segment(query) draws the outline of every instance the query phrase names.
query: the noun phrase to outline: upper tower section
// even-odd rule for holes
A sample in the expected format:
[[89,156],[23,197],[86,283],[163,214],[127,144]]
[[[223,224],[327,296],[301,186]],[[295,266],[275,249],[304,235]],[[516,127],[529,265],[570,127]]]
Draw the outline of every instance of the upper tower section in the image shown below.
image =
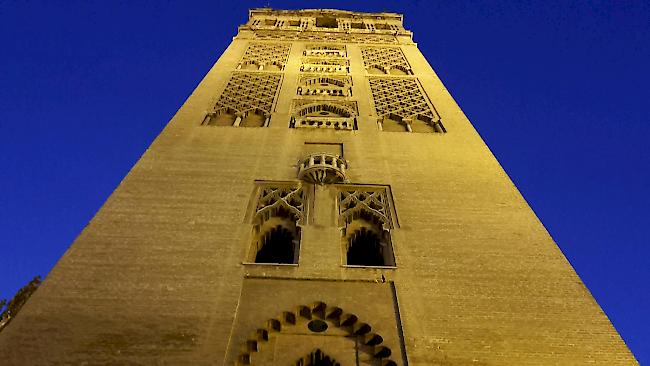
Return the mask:
[[267,8],[258,8],[249,10],[249,19],[247,23],[239,27],[238,37],[265,39],[286,39],[307,40],[316,38],[333,42],[358,43],[412,43],[412,33],[403,27],[403,15],[395,13],[369,13],[330,9],[282,10],[278,10]]

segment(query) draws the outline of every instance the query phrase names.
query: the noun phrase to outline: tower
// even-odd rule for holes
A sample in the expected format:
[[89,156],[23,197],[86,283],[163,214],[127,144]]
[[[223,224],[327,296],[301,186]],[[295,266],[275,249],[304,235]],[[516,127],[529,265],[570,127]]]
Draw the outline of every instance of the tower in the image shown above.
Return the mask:
[[14,322],[0,336],[0,350],[9,364],[163,364],[288,365],[575,364],[634,364],[634,359],[553,242],[419,52],[399,15],[354,13],[338,11],[277,11],[256,9],[218,62],[83,232]]

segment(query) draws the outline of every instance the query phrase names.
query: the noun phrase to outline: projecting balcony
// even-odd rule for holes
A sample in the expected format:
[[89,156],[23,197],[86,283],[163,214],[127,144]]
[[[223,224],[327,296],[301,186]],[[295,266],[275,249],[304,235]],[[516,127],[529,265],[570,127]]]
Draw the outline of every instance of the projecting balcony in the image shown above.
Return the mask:
[[298,165],[299,169],[298,178],[307,182],[317,184],[328,184],[346,182],[346,176],[345,174],[348,164],[346,160],[337,155],[329,153],[312,153],[300,161]]

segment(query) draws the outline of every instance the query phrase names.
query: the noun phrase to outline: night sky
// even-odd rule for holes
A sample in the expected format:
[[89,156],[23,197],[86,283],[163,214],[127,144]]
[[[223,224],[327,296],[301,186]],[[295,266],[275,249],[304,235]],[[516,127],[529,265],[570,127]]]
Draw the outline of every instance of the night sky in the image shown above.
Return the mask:
[[340,8],[350,10],[400,12],[422,51],[642,364],[650,364],[650,212],[650,112],[650,2],[479,2],[418,1],[414,2],[271,2],[207,1],[203,3],[141,2],[0,2],[0,298],[9,298],[35,275],[46,275],[218,58],[247,17],[247,8],[269,5],[275,8]]

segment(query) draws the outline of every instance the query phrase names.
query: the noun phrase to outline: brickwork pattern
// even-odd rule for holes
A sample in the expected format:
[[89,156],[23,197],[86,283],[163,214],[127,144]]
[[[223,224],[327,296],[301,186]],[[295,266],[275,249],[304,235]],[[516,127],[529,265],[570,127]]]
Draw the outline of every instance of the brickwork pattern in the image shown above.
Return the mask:
[[367,34],[324,33],[320,32],[295,32],[285,31],[281,32],[267,31],[255,31],[255,38],[262,40],[304,41],[340,42],[344,43],[379,44],[397,44],[397,39],[393,36],[387,35]]
[[412,72],[409,64],[399,47],[362,47],[361,50],[364,66],[367,70],[372,68],[376,68],[383,71],[388,74],[393,69],[400,70],[406,74],[411,74]]
[[430,105],[427,98],[420,89],[416,80],[412,78],[386,78],[372,77],[368,79],[377,114],[381,118],[391,116],[397,116],[404,120],[419,118],[425,119],[429,121],[438,121],[440,118]]
[[289,211],[298,222],[304,220],[304,209],[305,207],[304,192],[301,186],[297,185],[277,185],[272,183],[268,183],[260,187],[260,193],[255,212],[255,218],[268,219],[269,214],[275,211],[279,208],[283,208]]
[[385,189],[371,189],[360,187],[340,187],[338,197],[338,204],[341,224],[348,223],[364,212],[370,213],[382,225],[384,229],[388,230],[392,228],[391,210]]
[[278,89],[281,83],[282,75],[277,73],[266,73],[234,72],[214,108],[216,112],[227,110],[231,110],[241,115],[250,111],[259,111],[266,115],[270,115]]
[[287,61],[290,49],[290,45],[280,43],[276,44],[264,43],[252,43],[248,48],[241,61],[241,65],[253,64],[258,66],[275,65],[282,70],[284,67]]

